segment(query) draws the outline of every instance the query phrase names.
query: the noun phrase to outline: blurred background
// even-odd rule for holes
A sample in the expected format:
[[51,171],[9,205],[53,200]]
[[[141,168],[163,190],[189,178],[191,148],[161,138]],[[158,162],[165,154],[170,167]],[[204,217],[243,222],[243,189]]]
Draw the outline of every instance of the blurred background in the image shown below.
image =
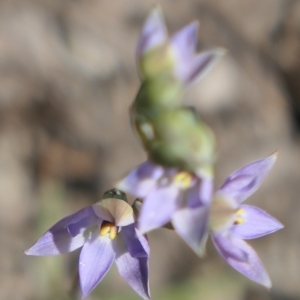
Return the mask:
[[[266,156],[278,149],[280,153],[278,161],[258,192],[248,200],[249,204],[258,205],[280,220],[286,227],[277,233],[251,242],[263,261],[274,284],[270,292],[244,278],[226,264],[209,243],[206,258],[201,260],[172,232],[164,229],[149,234],[152,249],[150,281],[153,299],[220,300],[285,300],[300,299],[300,148],[299,144],[300,120],[300,1],[290,0],[164,0],[158,1],[118,0],[0,0],[0,299],[24,300],[81,299],[75,285],[78,252],[58,257],[27,257],[22,252],[31,246],[45,230],[61,218],[97,201],[104,191],[110,188],[130,170],[145,160],[146,156],[130,129],[128,110],[139,86],[134,57],[138,34],[147,15],[157,1],[162,7],[168,27],[172,33],[194,20],[200,20],[199,49],[222,47],[228,49],[227,54],[205,79],[188,90],[185,96],[185,104],[196,106],[201,116],[215,131],[218,143],[218,159],[216,169],[216,187],[232,172],[248,163]],[[139,299],[112,267],[107,277],[87,299],[104,299],[113,300]]]

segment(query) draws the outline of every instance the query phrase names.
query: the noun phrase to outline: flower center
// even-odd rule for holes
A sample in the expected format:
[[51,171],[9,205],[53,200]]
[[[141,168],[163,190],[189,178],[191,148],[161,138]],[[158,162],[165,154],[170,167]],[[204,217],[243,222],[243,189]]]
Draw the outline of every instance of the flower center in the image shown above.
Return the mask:
[[210,227],[211,231],[223,231],[228,229],[235,225],[243,224],[245,221],[245,217],[246,213],[244,209],[238,207],[236,203],[223,195],[216,193],[211,206]]
[[173,179],[173,182],[178,183],[179,183],[182,188],[185,189],[189,188],[192,184],[193,180],[193,175],[190,174],[190,173],[183,171],[176,174]]
[[114,224],[107,221],[103,221],[103,222],[100,229],[100,236],[106,236],[104,235],[109,234],[109,238],[112,240],[115,239],[116,236],[118,232],[118,227]]
[[236,214],[237,211],[239,210],[235,203],[229,198],[220,193],[216,193],[212,202],[211,206],[210,225],[210,229],[214,231],[222,231],[227,229],[232,226],[237,219],[238,218]]

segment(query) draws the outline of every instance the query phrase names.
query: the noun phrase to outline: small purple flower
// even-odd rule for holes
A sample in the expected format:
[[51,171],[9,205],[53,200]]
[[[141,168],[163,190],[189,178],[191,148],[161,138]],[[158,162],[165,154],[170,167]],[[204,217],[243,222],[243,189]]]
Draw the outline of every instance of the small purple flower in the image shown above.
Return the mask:
[[[196,54],[197,35],[198,27],[198,22],[192,22],[176,33],[170,38],[167,31],[160,8],[156,8],[151,13],[145,23],[139,38],[137,49],[137,59],[140,69],[142,77],[147,77],[148,71],[148,67],[153,71],[153,65],[157,64],[158,68],[165,67],[171,65],[177,79],[187,86],[201,79],[215,64],[224,52],[222,49],[214,49]],[[150,54],[152,55],[148,65],[145,67],[145,59]],[[149,66],[151,62],[152,66]]]
[[113,189],[106,192],[102,200],[93,205],[87,207],[61,220],[52,227],[29,249],[24,252],[28,255],[45,256],[58,255],[71,252],[82,246],[79,261],[79,271],[80,283],[83,297],[87,297],[90,293],[104,277],[109,270],[113,262],[115,261],[120,274],[137,293],[144,299],[150,299],[148,284],[148,268],[149,246],[147,240],[135,227],[133,209],[126,201],[126,195],[120,191]]
[[215,194],[214,198],[211,205],[211,211],[210,226],[211,238],[216,248],[222,257],[236,270],[252,280],[269,288],[271,287],[271,281],[262,263],[257,254],[244,240],[257,238],[271,233],[283,228],[282,224],[264,211],[256,207],[248,205],[240,204],[256,191],[265,177],[272,167],[275,162],[278,154],[276,153],[268,157],[250,164],[236,171],[229,176]]
[[209,177],[201,179],[193,174],[173,168],[165,168],[148,161],[139,166],[130,173],[117,185],[118,189],[128,192],[139,198],[143,198],[143,204],[139,213],[138,226],[139,230],[143,233],[165,226],[171,221],[175,230],[198,255],[203,255],[205,250],[205,245],[207,240],[209,227],[209,206],[212,194],[212,178]]

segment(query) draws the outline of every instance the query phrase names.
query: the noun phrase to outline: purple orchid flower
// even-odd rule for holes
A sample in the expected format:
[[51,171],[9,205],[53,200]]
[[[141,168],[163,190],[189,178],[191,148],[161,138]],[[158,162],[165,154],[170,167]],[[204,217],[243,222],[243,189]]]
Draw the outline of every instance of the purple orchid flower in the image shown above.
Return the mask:
[[52,227],[29,249],[24,252],[28,255],[45,256],[58,255],[71,252],[82,246],[79,261],[79,275],[81,288],[83,297],[87,297],[90,293],[104,277],[109,270],[113,262],[115,261],[120,274],[137,293],[144,299],[150,299],[148,284],[148,268],[149,246],[147,240],[135,227],[133,209],[127,202],[126,196],[123,192],[113,189],[106,192],[102,200],[93,205],[87,207],[61,220]]
[[198,22],[193,22],[188,25],[176,33],[170,38],[167,31],[160,8],[156,8],[151,13],[145,23],[138,41],[137,52],[137,60],[141,75],[143,77],[147,76],[147,70],[143,67],[144,59],[149,53],[154,54],[154,60],[156,61],[151,60],[152,65],[158,64],[160,68],[166,63],[171,64],[175,75],[179,81],[186,85],[190,85],[203,78],[215,64],[224,52],[222,49],[214,49],[196,54],[196,50],[198,26]]
[[171,222],[175,230],[198,255],[202,256],[204,253],[209,230],[209,211],[213,185],[211,176],[202,179],[191,173],[171,168],[166,168],[148,161],[139,166],[130,173],[117,185],[118,189],[128,192],[139,198],[142,198],[143,204],[139,212],[138,227],[142,234],[154,229],[165,227]]
[[210,226],[211,238],[217,250],[224,259],[235,269],[250,279],[269,288],[271,287],[271,281],[262,263],[257,254],[244,240],[257,238],[271,233],[283,228],[282,224],[264,211],[256,207],[248,205],[240,204],[256,191],[265,177],[272,167],[275,162],[278,154],[274,153],[273,155],[250,164],[236,171],[229,176],[215,194],[211,207],[211,213]]

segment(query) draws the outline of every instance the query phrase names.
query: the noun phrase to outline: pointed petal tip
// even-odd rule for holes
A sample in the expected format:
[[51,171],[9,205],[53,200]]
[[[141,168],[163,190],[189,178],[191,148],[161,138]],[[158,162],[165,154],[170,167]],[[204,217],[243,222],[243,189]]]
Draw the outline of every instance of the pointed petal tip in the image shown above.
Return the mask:
[[39,253],[33,249],[34,247],[33,245],[32,247],[24,251],[24,254],[30,256],[43,256],[43,254]]
[[275,151],[271,154],[268,156],[264,158],[257,162],[265,162],[266,164],[266,170],[271,170],[271,169],[277,160],[279,153],[279,151],[277,150]]
[[264,285],[269,292],[272,287],[272,283],[270,279],[269,278],[268,283],[267,281]]
[[148,233],[153,230],[155,229],[153,228],[152,228],[149,226],[144,225],[140,225],[140,223],[138,223],[138,227],[137,228],[141,235],[144,235]]
[[197,20],[195,20],[191,22],[188,26],[189,26],[195,30],[198,31],[198,29],[200,25],[199,21]]
[[279,220],[275,218],[275,219],[277,223],[277,227],[275,231],[274,232],[282,229],[286,226],[285,225],[279,221]]
[[207,50],[199,53],[198,56],[202,55],[206,55],[211,57],[210,59],[212,63],[213,63],[217,62],[220,58],[228,52],[227,49],[223,48],[212,48],[214,49]]
[[157,4],[158,5],[155,5],[151,12],[149,14],[146,20],[145,25],[146,26],[150,24],[152,25],[155,24],[160,27],[163,31],[166,31],[164,18],[161,6]]
[[199,22],[198,20],[194,20],[183,28],[184,29],[188,31],[191,31],[192,32],[197,36],[199,26]]
[[277,151],[276,149],[269,157],[273,159],[275,163],[276,159],[277,160],[279,153],[278,149]]
[[275,151],[265,158],[261,160],[269,161],[269,167],[271,168],[277,160],[278,159],[279,151],[277,150]]
[[81,291],[81,295],[82,293],[81,298],[81,299],[85,299],[89,294],[87,293],[83,293],[83,291]]
[[215,48],[215,49],[204,51],[196,54],[190,61],[189,66],[181,67],[181,71],[178,66],[178,76],[185,84],[190,85],[200,81],[202,79],[208,74],[219,61],[221,57],[226,53],[225,49],[219,48]]
[[137,229],[141,235],[146,235],[150,233],[148,232],[150,232],[157,229],[161,228],[166,224],[164,224],[160,226],[154,226],[151,224],[147,224],[143,222],[138,222],[137,227]]
[[216,64],[223,56],[227,54],[227,49],[223,48],[215,48],[211,50],[206,51],[208,52],[206,53],[210,53],[212,58],[211,57],[212,62],[212,66]]
[[189,243],[186,241],[185,241],[188,245],[199,258],[202,258],[206,257],[207,254],[206,249],[206,243],[202,245],[197,245],[190,243]]
[[206,256],[207,254],[205,245],[202,247],[197,248],[199,249],[193,249],[197,255],[198,256],[201,258],[207,257]]
[[163,15],[161,6],[158,4],[154,5],[154,6],[149,15],[149,17],[153,16],[162,18]]

